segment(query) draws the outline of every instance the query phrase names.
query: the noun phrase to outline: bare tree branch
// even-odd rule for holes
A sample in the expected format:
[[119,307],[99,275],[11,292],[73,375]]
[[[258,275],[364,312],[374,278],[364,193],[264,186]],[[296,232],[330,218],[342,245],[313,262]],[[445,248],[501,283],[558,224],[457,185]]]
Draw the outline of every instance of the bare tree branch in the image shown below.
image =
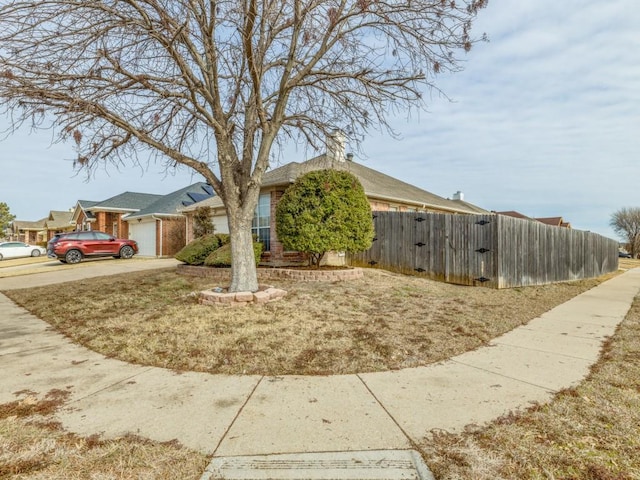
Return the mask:
[[[367,0],[0,0],[0,111],[8,112],[16,125],[26,121],[42,127],[54,126],[60,140],[75,142],[78,156],[76,166],[89,172],[103,163],[139,162],[142,155],[163,162],[167,170],[181,164],[202,174],[224,201],[229,217],[231,234],[242,247],[243,265],[251,259],[250,237],[236,232],[250,229],[264,173],[268,167],[272,151],[289,140],[321,146],[327,134],[340,127],[357,142],[372,127],[391,129],[387,121],[390,111],[423,107],[425,90],[436,89],[436,73],[459,70],[458,53],[467,51],[475,41],[470,35],[471,22],[487,0],[413,0],[404,2]],[[234,271],[232,287],[257,285],[254,270]]]

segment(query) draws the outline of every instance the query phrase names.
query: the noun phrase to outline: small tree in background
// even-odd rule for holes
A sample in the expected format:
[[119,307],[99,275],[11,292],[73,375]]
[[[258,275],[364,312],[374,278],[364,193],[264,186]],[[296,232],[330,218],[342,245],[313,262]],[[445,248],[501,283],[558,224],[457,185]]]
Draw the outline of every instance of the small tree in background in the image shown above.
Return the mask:
[[640,208],[636,207],[624,207],[613,213],[610,221],[610,225],[616,234],[625,239],[628,245],[627,248],[633,258],[637,258],[640,253]]
[[196,209],[194,213],[193,232],[194,238],[198,238],[205,235],[209,235],[214,234],[215,228],[212,219],[212,211],[211,207],[203,206]]
[[0,202],[0,238],[4,238],[6,231],[8,228],[10,223],[15,219],[15,215],[11,214],[9,207],[6,202]]
[[311,172],[299,178],[286,191],[276,207],[276,232],[285,249],[303,252],[309,255],[311,266],[319,267],[322,259],[327,251],[359,252],[370,248],[374,234],[374,230],[370,206],[363,189],[357,178],[349,172],[329,169]]

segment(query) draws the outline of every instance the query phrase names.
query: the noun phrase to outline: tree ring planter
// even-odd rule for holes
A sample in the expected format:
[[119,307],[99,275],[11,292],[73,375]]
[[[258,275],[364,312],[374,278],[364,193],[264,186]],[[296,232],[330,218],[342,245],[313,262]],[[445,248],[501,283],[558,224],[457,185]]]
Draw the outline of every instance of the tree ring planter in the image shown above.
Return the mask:
[[228,307],[243,306],[251,304],[262,304],[274,301],[284,297],[287,293],[285,290],[278,289],[268,285],[259,285],[259,290],[256,292],[236,292],[228,293],[226,289],[218,287],[200,292],[198,298],[199,304]]

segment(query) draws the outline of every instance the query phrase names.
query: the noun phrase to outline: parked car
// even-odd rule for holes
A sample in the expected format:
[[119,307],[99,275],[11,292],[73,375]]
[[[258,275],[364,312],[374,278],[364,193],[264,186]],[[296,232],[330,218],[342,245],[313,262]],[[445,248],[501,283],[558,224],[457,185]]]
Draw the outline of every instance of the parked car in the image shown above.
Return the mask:
[[30,257],[37,257],[46,253],[45,249],[41,247],[32,245],[22,242],[2,242],[0,245],[0,260],[11,258]]
[[57,258],[57,257],[53,250],[54,245],[58,242],[61,237],[70,233],[68,232],[64,233],[57,233],[48,241],[47,246],[47,256],[51,258]]
[[626,252],[619,251],[619,255],[617,255],[621,258],[632,258],[632,255]]
[[124,239],[120,239],[106,233],[97,231],[83,231],[61,234],[54,242],[50,242],[53,255],[63,263],[69,263],[73,264],[78,263],[85,257],[100,257],[111,256],[118,258],[130,259],[134,254],[138,253],[138,245],[134,240]]

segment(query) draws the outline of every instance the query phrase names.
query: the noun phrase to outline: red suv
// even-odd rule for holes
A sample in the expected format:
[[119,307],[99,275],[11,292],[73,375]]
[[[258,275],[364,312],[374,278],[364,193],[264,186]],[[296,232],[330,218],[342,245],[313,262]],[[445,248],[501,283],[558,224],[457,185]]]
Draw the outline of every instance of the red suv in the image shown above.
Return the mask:
[[135,241],[127,239],[117,239],[107,233],[96,231],[83,231],[59,235],[54,243],[50,241],[49,248],[49,256],[58,258],[63,263],[68,263],[73,264],[78,263],[85,257],[95,257],[112,256],[116,258],[123,258],[127,259],[132,258],[134,254],[138,253],[138,246]]

